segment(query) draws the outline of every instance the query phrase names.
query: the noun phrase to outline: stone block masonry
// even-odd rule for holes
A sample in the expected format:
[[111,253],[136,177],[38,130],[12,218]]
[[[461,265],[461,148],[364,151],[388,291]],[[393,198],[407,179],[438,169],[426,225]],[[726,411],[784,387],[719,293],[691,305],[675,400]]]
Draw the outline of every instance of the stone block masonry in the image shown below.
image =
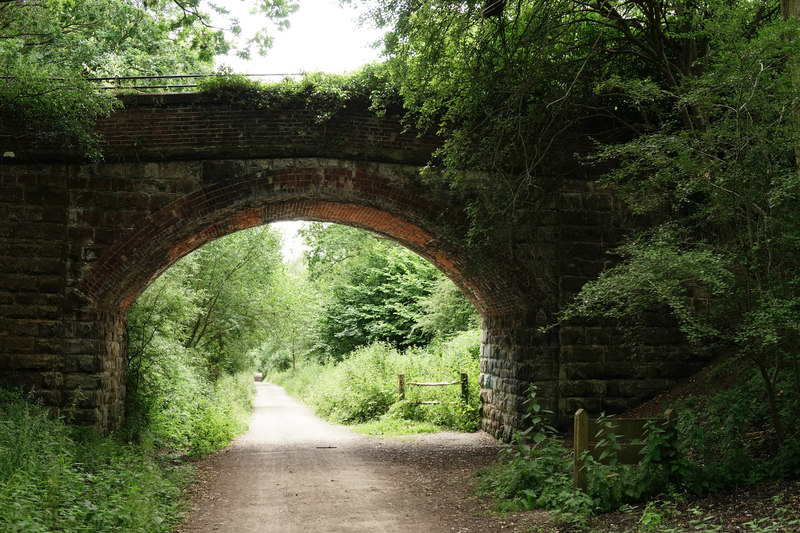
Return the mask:
[[127,308],[154,279],[185,254],[222,235],[277,220],[298,219],[337,222],[375,231],[397,241],[436,265],[466,293],[483,317],[481,364],[482,425],[491,434],[504,439],[525,425],[527,390],[535,384],[539,399],[565,421],[578,406],[594,412],[620,410],[658,392],[690,371],[697,361],[688,357],[670,321],[653,319],[652,346],[635,357],[625,349],[618,331],[612,325],[570,324],[545,334],[540,329],[581,285],[611,264],[605,251],[620,241],[632,221],[611,195],[595,188],[586,175],[562,180],[537,212],[533,234],[522,237],[513,259],[469,252],[453,242],[454,228],[463,228],[463,220],[447,219],[444,213],[459,213],[449,202],[446,189],[435,189],[418,175],[440,139],[405,130],[399,121],[351,106],[322,123],[312,109],[245,109],[206,100],[199,94],[128,96],[125,108],[98,122],[106,161],[94,164],[77,160],[57,145],[30,147],[14,137],[14,131],[0,131],[0,153],[14,152],[0,162],[0,379],[28,387],[55,409],[66,411],[73,420],[107,430],[118,426],[124,415]]

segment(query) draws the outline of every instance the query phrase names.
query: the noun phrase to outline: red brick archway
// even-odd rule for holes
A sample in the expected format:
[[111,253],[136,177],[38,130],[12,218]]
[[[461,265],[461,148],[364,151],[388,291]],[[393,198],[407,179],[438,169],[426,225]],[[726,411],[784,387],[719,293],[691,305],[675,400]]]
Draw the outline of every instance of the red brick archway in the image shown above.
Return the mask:
[[[409,248],[439,268],[462,289],[484,318],[484,351],[487,356],[503,353],[494,347],[516,326],[509,326],[507,317],[523,315],[523,299],[510,266],[500,261],[482,262],[447,242],[447,206],[418,184],[418,167],[395,164],[362,163],[325,158],[217,160],[184,163],[116,164],[105,170],[114,177],[110,186],[125,190],[99,214],[98,209],[74,209],[69,246],[74,262],[74,321],[83,325],[74,332],[73,350],[66,350],[64,366],[68,370],[63,389],[67,399],[74,398],[76,388],[95,396],[81,405],[85,422],[113,428],[123,416],[126,343],[125,326],[128,307],[156,277],[189,252],[216,238],[244,229],[280,220],[297,219],[336,222],[377,232]],[[152,195],[153,184],[141,176],[156,176],[158,188],[177,181],[185,192]],[[485,426],[499,432],[502,411],[494,407],[484,410]],[[105,232],[103,222],[112,224]],[[485,405],[494,401],[483,397]]]
[[[434,223],[443,207],[420,196],[417,192],[379,174],[386,166],[330,164],[330,160],[319,161],[319,166],[307,166],[315,161],[307,160],[300,166],[248,173],[235,181],[224,179],[179,198],[146,217],[117,241],[99,259],[80,284],[80,289],[103,307],[124,311],[155,278],[180,258],[209,241],[240,230],[281,220],[296,219],[341,223],[382,234],[415,252],[436,266],[462,290],[484,317],[506,314],[521,308],[505,273],[471,260],[461,252],[439,241],[441,230]],[[274,167],[275,161],[263,162]],[[287,161],[278,166],[293,164]],[[399,167],[390,167],[396,173]]]

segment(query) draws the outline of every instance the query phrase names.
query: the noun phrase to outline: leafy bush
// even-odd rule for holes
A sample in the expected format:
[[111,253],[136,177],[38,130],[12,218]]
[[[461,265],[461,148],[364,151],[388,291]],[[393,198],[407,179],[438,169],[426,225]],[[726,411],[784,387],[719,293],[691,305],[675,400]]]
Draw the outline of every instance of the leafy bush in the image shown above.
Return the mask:
[[102,437],[88,429],[72,427],[51,418],[46,408],[29,402],[18,392],[0,389],[0,526],[0,530],[11,532],[89,531],[94,532],[117,531],[169,531],[181,516],[179,504],[181,488],[188,480],[191,469],[156,463],[141,448],[124,444],[113,438]]
[[283,351],[275,350],[277,351],[268,352],[263,358],[262,363],[262,372],[270,373],[273,372],[284,372],[292,368],[292,358],[290,353]]
[[553,428],[548,426],[545,421],[550,413],[542,409],[536,399],[536,389],[531,385],[529,393],[527,421],[529,428],[514,435],[511,444],[502,451],[499,462],[479,472],[479,491],[497,498],[499,508],[506,510],[543,508],[552,510],[572,520],[580,520],[590,514],[593,508],[593,499],[587,494],[573,491],[572,476],[572,458]]
[[383,67],[379,65],[368,65],[349,75],[328,74],[319,72],[305,74],[299,79],[288,78],[276,83],[263,83],[238,74],[222,71],[216,76],[201,80],[198,84],[198,89],[216,100],[247,108],[258,109],[270,107],[288,107],[292,106],[311,109],[317,112],[317,120],[322,121],[328,120],[349,105],[360,104],[368,106],[378,114],[402,111],[402,99]]
[[253,405],[253,377],[251,373],[245,372],[233,376],[225,375],[215,382],[211,392],[197,399],[195,415],[191,422],[189,449],[191,455],[208,453],[227,446],[234,438],[247,430],[249,420]]
[[[768,417],[767,408],[761,400],[761,385],[758,372],[741,362],[722,365],[709,375],[706,387],[716,389],[696,397],[688,396],[678,401],[675,407],[679,415],[676,430],[669,430],[651,425],[639,465],[620,465],[611,456],[608,464],[600,464],[589,456],[585,457],[589,484],[586,493],[572,494],[572,453],[556,435],[543,427],[534,393],[531,397],[531,428],[516,436],[497,464],[480,473],[480,490],[498,499],[498,506],[505,509],[543,507],[579,519],[592,513],[613,510],[626,504],[643,501],[658,495],[699,494],[721,490],[733,486],[752,485],[772,480],[798,478],[798,441],[795,437],[779,448]],[[606,447],[614,449],[620,446],[609,431],[604,438]],[[788,398],[781,406],[787,416],[797,408]],[[792,379],[792,372],[787,372],[777,383]],[[658,520],[658,516],[646,515],[645,521]],[[600,423],[610,424],[610,419],[601,417]],[[671,438],[670,431],[677,431],[677,439]]]
[[[310,405],[319,416],[341,423],[360,423],[387,417],[387,424],[395,426],[398,419],[418,424],[424,422],[441,427],[472,431],[478,428],[478,368],[480,331],[473,330],[425,348],[415,348],[401,352],[383,343],[375,343],[352,352],[339,364],[330,363],[326,365],[307,363],[294,371],[266,373],[266,379],[284,386],[289,394]],[[398,403],[397,386],[397,374],[405,374],[406,382],[419,381],[439,381],[443,379],[457,379],[461,372],[467,372],[469,377],[469,402],[463,403],[460,397],[460,386],[438,388],[407,388],[406,400]],[[420,405],[414,402],[434,399],[440,401],[440,405]]]
[[311,399],[317,413],[328,419],[343,423],[363,422],[377,417],[387,411],[397,397],[393,380],[388,379],[392,374],[392,360],[396,358],[397,352],[384,343],[376,343],[367,347],[361,348],[350,354],[346,361],[329,369],[320,379],[320,385],[312,392]]
[[434,281],[430,294],[420,301],[421,315],[414,327],[435,337],[449,337],[460,332],[480,327],[480,316],[470,302],[453,282],[443,276]]
[[[134,397],[133,401],[139,401],[138,406],[128,408],[129,415],[120,433],[123,437],[140,443],[150,448],[166,448],[175,454],[197,455],[210,452],[224,447],[234,438],[246,430],[252,408],[253,378],[251,373],[245,372],[233,376],[225,375],[215,382],[203,380],[189,372],[181,373],[178,368],[167,377],[161,375],[157,385]],[[163,362],[168,363],[169,359],[165,358]]]
[[798,416],[796,369],[788,369],[776,374],[774,379],[777,387],[777,408],[789,431],[788,438],[781,444],[770,421],[769,408],[763,400],[763,379],[758,371],[746,363],[745,358],[734,358],[716,367],[708,376],[704,384],[711,392],[701,395],[683,397],[675,404],[679,413],[679,431],[687,456],[682,467],[681,483],[686,489],[696,493],[711,491],[734,485],[751,485],[777,479],[796,479],[800,474],[800,461],[796,452],[800,435],[790,422]]

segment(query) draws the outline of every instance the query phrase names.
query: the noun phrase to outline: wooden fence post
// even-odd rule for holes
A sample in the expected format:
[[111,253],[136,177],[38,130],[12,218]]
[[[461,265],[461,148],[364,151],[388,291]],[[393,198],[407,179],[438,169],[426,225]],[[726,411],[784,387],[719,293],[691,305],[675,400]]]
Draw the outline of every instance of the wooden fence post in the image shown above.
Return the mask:
[[468,373],[460,373],[461,389],[461,395],[464,402],[468,403],[469,396],[468,381]]
[[585,491],[588,485],[586,467],[584,461],[584,454],[588,448],[588,415],[586,411],[581,408],[574,414],[574,452],[573,483],[575,489]]
[[405,397],[405,379],[404,374],[398,374],[398,392],[399,400],[403,400]]

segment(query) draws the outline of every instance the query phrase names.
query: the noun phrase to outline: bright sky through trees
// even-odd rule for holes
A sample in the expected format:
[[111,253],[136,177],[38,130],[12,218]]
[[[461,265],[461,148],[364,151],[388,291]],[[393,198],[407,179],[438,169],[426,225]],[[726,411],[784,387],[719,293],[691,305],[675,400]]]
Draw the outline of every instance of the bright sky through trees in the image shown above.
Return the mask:
[[[238,73],[294,73],[304,71],[322,71],[330,73],[342,73],[356,69],[365,64],[379,59],[379,51],[371,46],[381,35],[381,31],[368,27],[360,27],[357,20],[361,11],[353,6],[340,6],[338,0],[299,0],[300,9],[289,17],[290,27],[286,30],[273,32],[274,42],[266,57],[254,55],[248,60],[229,56],[219,57],[218,64],[228,66]],[[239,17],[245,33],[253,32],[265,23],[265,19],[248,14],[246,3],[236,2],[225,6]]]

